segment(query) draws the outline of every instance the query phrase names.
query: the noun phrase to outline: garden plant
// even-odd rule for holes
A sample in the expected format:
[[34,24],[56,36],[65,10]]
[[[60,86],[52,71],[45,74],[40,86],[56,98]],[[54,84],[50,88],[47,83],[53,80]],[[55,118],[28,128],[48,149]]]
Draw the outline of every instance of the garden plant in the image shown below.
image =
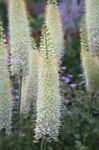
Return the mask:
[[99,150],[99,12],[98,14],[99,6],[99,0],[65,0],[61,1],[53,0],[43,1],[37,0],[2,0],[0,3],[0,74],[0,150]]

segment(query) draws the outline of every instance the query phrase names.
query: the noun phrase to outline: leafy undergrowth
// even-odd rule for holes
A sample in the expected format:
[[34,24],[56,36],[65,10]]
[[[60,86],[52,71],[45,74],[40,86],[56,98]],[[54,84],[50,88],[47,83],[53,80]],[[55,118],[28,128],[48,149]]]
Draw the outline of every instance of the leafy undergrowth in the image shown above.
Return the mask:
[[[48,150],[98,150],[99,144],[99,95],[95,96],[97,95],[91,96],[93,95],[88,94],[84,91],[79,89],[80,90],[73,89],[69,92],[66,92],[66,91],[70,91],[65,87],[63,87],[67,89],[65,90],[65,98],[63,101],[63,108],[61,122],[62,120],[62,126],[60,131],[59,140],[60,141],[54,142],[49,142],[51,143],[46,142],[45,149]],[[17,104],[15,109],[14,107],[13,118],[13,126],[11,135],[8,136],[4,134],[4,130],[1,131],[1,137],[0,150],[18,150],[19,147],[20,149],[21,150],[40,150],[41,145],[41,141],[40,140],[39,143],[32,142],[36,140],[33,138],[34,134],[33,127],[34,129],[35,124],[35,120],[33,120],[33,117],[31,112],[30,111],[30,116],[27,118],[20,116],[20,121],[18,125],[17,110]],[[17,132],[19,132],[19,137],[18,139]]]

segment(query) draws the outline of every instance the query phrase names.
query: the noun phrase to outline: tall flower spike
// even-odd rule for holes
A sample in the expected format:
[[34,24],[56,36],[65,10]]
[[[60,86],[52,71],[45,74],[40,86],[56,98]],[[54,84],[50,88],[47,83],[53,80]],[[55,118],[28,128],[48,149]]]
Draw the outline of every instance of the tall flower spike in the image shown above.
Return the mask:
[[92,56],[89,51],[88,40],[86,26],[86,21],[84,15],[81,20],[81,31],[80,29],[81,33],[81,53],[82,67],[83,69],[86,82],[86,85],[87,91],[92,93],[93,92],[99,92],[99,60],[97,56]]
[[28,76],[24,78],[22,85],[22,91],[21,106],[21,114],[23,114],[25,116],[29,115],[30,109],[32,105],[33,107],[33,111],[35,114],[35,110],[34,110],[36,106],[37,92],[37,90],[38,86],[37,88],[38,83],[37,85],[38,81],[37,82],[38,74],[38,63],[39,59],[38,52],[35,41],[34,40],[33,38],[33,49],[30,62],[29,63],[30,69],[29,71],[29,75]]
[[11,61],[12,65],[11,67],[12,75],[17,74],[15,75],[19,75],[20,74],[20,70],[22,71],[23,75],[27,75],[29,70],[29,64],[28,60],[30,59],[29,57],[29,53],[31,50],[32,44],[30,36],[29,26],[27,16],[26,7],[24,1],[25,0],[9,0],[9,27],[10,37],[11,53]]
[[61,101],[59,85],[59,80],[58,69],[57,60],[55,55],[53,51],[53,47],[51,38],[47,28],[44,26],[42,31],[42,35],[40,51],[39,65],[38,76],[38,84],[37,103],[37,115],[35,133],[35,138],[37,141],[41,138],[46,136],[47,140],[57,140],[57,139],[59,132],[60,125],[61,107]]
[[85,4],[86,8],[86,19],[87,27],[88,35],[89,49],[90,53],[94,55],[99,57],[99,12],[98,14],[99,8],[99,0],[86,0],[85,2],[86,6]]
[[7,65],[7,47],[4,43],[4,40],[3,29],[0,21],[0,129],[4,128],[6,129],[6,133],[8,133],[9,134],[11,130],[11,126],[12,114],[12,98],[11,93],[10,89],[11,91],[9,76]]
[[97,56],[95,56],[89,55],[91,54],[87,51],[82,51],[81,53],[82,65],[83,69],[84,67],[84,71],[86,82],[86,87],[88,92],[93,93],[93,92],[95,93],[99,93],[99,60]]
[[51,34],[51,35],[53,42],[54,49],[55,53],[59,56],[61,51],[64,49],[64,39],[62,23],[60,15],[59,7],[57,5],[57,1],[55,0],[49,0],[47,5],[45,17],[46,17],[45,20],[45,22],[49,29],[49,31]]
[[80,34],[81,40],[80,38],[81,42],[81,50],[84,51],[89,51],[88,40],[88,36],[86,26],[86,21],[85,16],[83,16],[81,17],[80,28]]

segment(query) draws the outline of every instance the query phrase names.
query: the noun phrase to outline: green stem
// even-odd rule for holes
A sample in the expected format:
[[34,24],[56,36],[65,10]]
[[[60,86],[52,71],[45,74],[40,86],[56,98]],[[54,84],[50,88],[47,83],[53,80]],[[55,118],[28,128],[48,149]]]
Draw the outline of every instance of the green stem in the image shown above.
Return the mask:
[[1,141],[0,150],[4,150],[4,145],[5,133],[5,129],[2,129],[1,132]]
[[17,133],[17,150],[20,150],[20,134],[19,136],[20,130],[20,109],[21,101],[21,97],[22,83],[22,79],[21,70],[20,72],[20,81],[19,88],[20,92],[19,93],[19,97],[18,110],[18,120]]
[[91,113],[93,102],[95,94],[93,93],[92,93],[90,102],[89,109],[89,115],[90,117]]
[[45,140],[44,149],[45,150],[46,150],[46,142]]
[[46,150],[45,145],[46,143],[44,137],[43,137],[41,141],[41,145],[40,150]]
[[45,36],[45,40],[46,52],[46,57],[48,60],[48,46],[47,33],[46,29],[47,31],[47,29],[45,27],[45,34],[44,32]]

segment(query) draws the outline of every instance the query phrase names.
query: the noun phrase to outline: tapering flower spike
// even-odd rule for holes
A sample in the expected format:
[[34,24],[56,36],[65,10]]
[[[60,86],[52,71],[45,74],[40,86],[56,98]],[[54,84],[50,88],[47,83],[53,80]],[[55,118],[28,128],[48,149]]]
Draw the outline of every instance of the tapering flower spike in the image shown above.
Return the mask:
[[86,82],[86,87],[88,92],[93,93],[93,92],[95,93],[99,92],[99,60],[97,56],[92,56],[94,55],[90,54],[88,42],[88,36],[86,26],[86,21],[84,15],[81,20],[81,53],[82,67],[83,69]]
[[80,37],[81,43],[81,50],[84,51],[89,51],[88,40],[88,35],[86,25],[86,20],[85,16],[83,16],[81,17],[80,28],[80,35],[81,39]]
[[8,10],[9,22],[9,31],[10,37],[11,53],[11,63],[12,63],[11,67],[12,75],[17,74],[15,75],[19,75],[21,70],[23,76],[27,75],[29,71],[29,62],[30,56],[29,54],[32,48],[31,47],[32,44],[30,36],[29,25],[28,21],[27,16],[26,8],[24,0],[9,0]]
[[46,140],[57,140],[59,132],[60,125],[61,107],[61,99],[59,85],[59,80],[58,69],[57,58],[54,52],[52,41],[48,30],[46,26],[44,25],[42,30],[42,34],[40,50],[39,63],[38,77],[38,81],[37,106],[37,115],[35,133],[35,138],[37,141],[42,138],[44,137],[48,139]]
[[84,70],[84,72],[86,83],[86,87],[88,92],[93,93],[99,93],[99,60],[97,56],[95,56],[89,55],[91,54],[87,51],[83,51],[81,52],[82,66]]
[[63,36],[64,38],[63,29],[62,22],[60,14],[59,8],[57,4],[57,1],[55,0],[49,0],[46,8],[45,21],[46,24],[49,29],[49,31],[51,35],[53,42],[54,50],[58,57],[60,54],[60,53],[64,48],[64,40]]
[[4,38],[3,29],[0,21],[0,129],[4,128],[6,129],[6,133],[9,134],[11,132],[11,128],[12,112],[12,106],[13,108],[12,101],[11,90],[10,83],[9,74],[7,64],[7,47],[4,43]]
[[98,14],[99,10],[99,0],[86,0],[85,2],[86,6],[85,4],[86,14],[86,20],[88,35],[88,40],[89,50],[92,55],[97,56],[99,57],[99,12]]
[[29,75],[23,79],[22,87],[22,91],[21,106],[21,114],[22,114],[27,117],[27,114],[28,116],[31,109],[31,105],[33,107],[33,111],[35,114],[34,110],[36,106],[37,95],[38,81],[37,82],[38,76],[38,65],[39,57],[37,47],[35,42],[33,38],[33,49],[31,55],[32,53],[31,58],[31,60],[29,62],[30,69],[29,71]]

